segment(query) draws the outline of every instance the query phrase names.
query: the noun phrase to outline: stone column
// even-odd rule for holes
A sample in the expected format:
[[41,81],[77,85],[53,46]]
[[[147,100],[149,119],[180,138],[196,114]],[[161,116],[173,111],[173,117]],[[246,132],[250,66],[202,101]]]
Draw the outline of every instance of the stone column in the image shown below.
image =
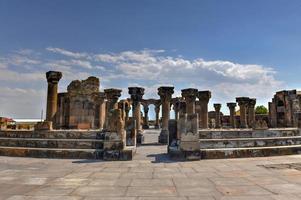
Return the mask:
[[148,118],[149,106],[148,105],[144,105],[143,107],[144,113],[144,119],[143,128],[145,129],[149,129],[149,116]]
[[235,113],[236,112],[235,109],[237,105],[236,103],[227,103],[227,105],[230,111],[230,124],[231,128],[236,128],[236,124]]
[[160,115],[159,117],[160,111],[160,104],[156,104],[155,107],[155,116],[156,114],[155,118],[156,116],[155,123],[155,129],[159,129],[160,127],[159,123],[160,125],[159,121]]
[[237,98],[236,99],[236,100],[240,108],[240,128],[248,128],[247,117],[247,109],[249,101],[249,98],[247,97],[239,97]]
[[48,84],[47,101],[46,120],[47,121],[55,122],[54,121],[56,120],[54,118],[57,111],[58,92],[58,83],[61,78],[62,78],[62,74],[61,72],[53,71],[48,71],[46,74],[46,76]]
[[105,97],[104,93],[101,93],[98,99],[99,105],[99,129],[103,129],[105,121],[106,111],[105,101]]
[[183,89],[182,92],[182,97],[184,97],[186,104],[186,113],[189,114],[194,114],[195,112],[195,102],[198,92],[198,90],[193,88],[189,88],[187,89]]
[[205,129],[209,128],[208,127],[208,104],[211,97],[211,92],[209,91],[199,91],[198,93],[198,97],[200,106],[199,121],[199,127]]
[[125,105],[125,122],[128,122],[129,120],[129,112],[131,109],[131,108],[128,102],[126,102]]
[[141,101],[144,94],[144,88],[138,87],[129,87],[129,93],[131,97],[132,103],[132,110],[133,118],[136,122],[136,127],[137,139],[136,137],[137,143],[141,144],[143,141],[143,137],[141,123],[141,110],[140,112],[141,106]]
[[118,109],[118,99],[121,95],[122,90],[118,89],[110,88],[111,89],[106,89],[104,90],[107,101],[106,104],[106,109],[105,122],[104,129],[107,129],[109,124],[109,119],[111,114],[111,110],[116,109]]
[[253,123],[254,124],[256,120],[255,119],[255,111],[256,99],[252,99],[254,98],[250,99],[249,98],[248,111],[248,124],[250,128],[253,127]]
[[223,127],[221,125],[221,115],[220,111],[221,107],[221,104],[214,104],[215,112],[215,128],[219,128]]
[[158,88],[158,95],[160,96],[162,108],[162,129],[159,138],[159,143],[166,144],[168,143],[168,138],[169,134],[168,127],[168,122],[170,118],[170,104],[172,97],[173,92],[174,94],[174,87],[162,87]]

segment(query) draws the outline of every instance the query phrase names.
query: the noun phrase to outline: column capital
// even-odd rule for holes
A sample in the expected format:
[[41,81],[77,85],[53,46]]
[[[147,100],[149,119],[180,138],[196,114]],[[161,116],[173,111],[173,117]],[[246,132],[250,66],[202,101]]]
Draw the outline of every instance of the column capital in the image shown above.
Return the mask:
[[105,89],[104,92],[106,97],[109,101],[111,100],[115,100],[116,102],[121,95],[122,90],[121,89],[109,88],[110,89]]
[[198,94],[198,90],[194,88],[189,88],[181,90],[182,93],[180,94],[186,99],[184,100],[188,99],[195,100]]
[[208,103],[211,97],[211,92],[209,91],[199,91],[197,95],[199,100],[200,101],[207,102]]
[[234,102],[230,102],[228,104],[227,102],[227,106],[230,108],[228,109],[234,109],[237,105],[238,104]]
[[172,99],[172,95],[174,92],[174,87],[166,86],[161,86],[163,87],[159,87],[158,90],[158,95],[159,95],[161,100],[165,99],[169,101]]
[[132,102],[134,103],[135,102],[139,102],[141,101],[144,94],[144,91],[145,89],[141,87],[129,87],[128,89],[128,93],[130,94]]
[[251,98],[250,100],[249,98],[249,101],[248,105],[250,108],[254,108],[256,104],[256,99],[255,98]]
[[217,103],[213,105],[215,106],[214,107],[217,112],[221,111],[220,110],[222,105]]
[[55,84],[59,82],[59,81],[62,77],[62,73],[58,71],[49,71],[47,72],[46,73],[46,78],[48,83],[52,83]]
[[239,106],[244,105],[248,105],[249,103],[250,98],[248,97],[238,97],[237,96],[236,101],[239,105]]

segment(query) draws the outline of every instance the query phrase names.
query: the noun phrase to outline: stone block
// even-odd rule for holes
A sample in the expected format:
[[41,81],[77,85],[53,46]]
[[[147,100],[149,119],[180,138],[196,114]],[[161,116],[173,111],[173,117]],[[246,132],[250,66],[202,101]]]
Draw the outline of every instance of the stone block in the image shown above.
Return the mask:
[[39,122],[35,125],[34,129],[36,130],[43,131],[53,130],[52,122],[50,121],[42,121],[44,122]]
[[181,141],[180,144],[180,149],[184,151],[193,151],[200,150],[200,145],[199,141]]
[[78,123],[77,125],[77,129],[90,129],[91,127],[90,123]]
[[122,141],[104,141],[104,150],[122,150],[124,145]]

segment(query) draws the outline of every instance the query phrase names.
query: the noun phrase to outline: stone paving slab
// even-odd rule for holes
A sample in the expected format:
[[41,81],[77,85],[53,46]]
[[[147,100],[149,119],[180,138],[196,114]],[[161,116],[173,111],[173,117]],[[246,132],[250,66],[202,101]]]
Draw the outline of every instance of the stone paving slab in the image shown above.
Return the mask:
[[[273,157],[213,160],[205,160],[189,162],[172,162],[166,155],[166,146],[156,145],[147,145],[138,148],[137,157],[132,161],[126,161],[108,162],[92,160],[73,160],[49,159],[0,157],[0,200],[62,200],[156,200],[255,200],[301,200],[301,173],[299,169],[280,167],[274,170],[273,165],[282,164],[301,163],[301,155]],[[263,167],[267,165],[272,168]]]

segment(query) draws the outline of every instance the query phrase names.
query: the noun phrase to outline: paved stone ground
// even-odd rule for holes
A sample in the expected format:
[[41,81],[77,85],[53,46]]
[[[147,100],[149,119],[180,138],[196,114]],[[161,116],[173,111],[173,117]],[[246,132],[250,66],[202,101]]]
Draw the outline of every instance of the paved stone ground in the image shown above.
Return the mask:
[[171,162],[165,154],[166,146],[151,144],[157,141],[157,133],[149,131],[145,135],[147,144],[138,148],[137,155],[133,161],[113,162],[106,162],[83,160],[68,160],[0,157],[0,199],[17,200],[29,199],[74,200],[117,200],[121,199],[130,200],[194,200],[198,199],[205,200],[226,200],[231,199],[236,200],[240,199],[245,200],[282,200],[301,200],[301,171],[297,169],[281,167],[275,168],[266,168],[259,165],[270,166],[274,164],[293,163],[301,163],[301,155],[264,158],[232,159],[222,160],[206,160],[191,162]]

